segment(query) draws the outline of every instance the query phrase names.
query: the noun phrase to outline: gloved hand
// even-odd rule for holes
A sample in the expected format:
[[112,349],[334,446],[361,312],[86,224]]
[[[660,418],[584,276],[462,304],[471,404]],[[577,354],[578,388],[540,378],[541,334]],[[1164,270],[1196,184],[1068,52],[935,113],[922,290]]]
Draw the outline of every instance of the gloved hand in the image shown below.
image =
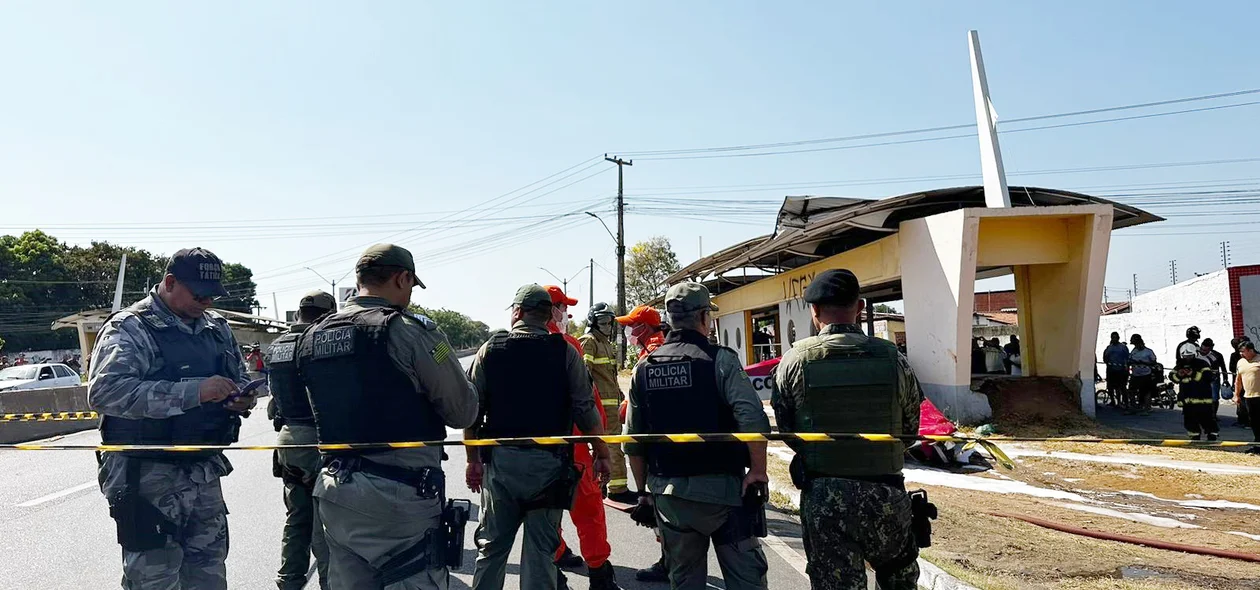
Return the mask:
[[644,493],[639,496],[637,505],[631,510],[630,515],[632,519],[636,524],[649,528],[655,528],[657,523],[656,518],[653,499],[649,494]]

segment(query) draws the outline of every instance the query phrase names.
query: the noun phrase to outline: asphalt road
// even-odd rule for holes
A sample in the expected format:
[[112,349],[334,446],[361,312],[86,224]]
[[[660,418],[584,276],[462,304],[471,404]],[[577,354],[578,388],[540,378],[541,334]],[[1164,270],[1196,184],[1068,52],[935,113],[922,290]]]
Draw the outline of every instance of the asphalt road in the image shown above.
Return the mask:
[[[25,589],[118,589],[121,577],[120,550],[115,540],[115,528],[96,482],[96,462],[91,451],[0,451],[0,563],[5,564],[3,587]],[[284,515],[280,481],[272,477],[270,452],[240,451],[228,453],[236,470],[222,481],[229,512],[230,552],[227,563],[230,589],[253,590],[274,587],[274,574],[279,564],[279,542]],[[633,580],[633,570],[651,565],[660,553],[651,531],[634,525],[626,515],[608,509],[607,516],[612,558],[620,585],[629,590],[668,587],[662,584],[643,584]],[[764,543],[769,566],[771,588],[807,588],[798,525],[788,517],[769,513],[771,535]],[[480,502],[463,484],[464,454],[460,448],[450,449],[448,496]],[[247,444],[274,443],[275,433],[261,411],[245,421],[240,442]],[[475,523],[470,523],[466,535],[464,567],[451,573],[451,589],[470,588],[475,548],[472,542]],[[54,438],[66,444],[94,444],[100,441],[95,430]],[[508,588],[519,589],[519,551],[508,563]],[[710,551],[710,587],[724,588],[716,561]],[[568,574],[570,588],[583,589],[589,587],[583,573]],[[577,535],[566,514],[563,528],[565,539],[577,544]]]

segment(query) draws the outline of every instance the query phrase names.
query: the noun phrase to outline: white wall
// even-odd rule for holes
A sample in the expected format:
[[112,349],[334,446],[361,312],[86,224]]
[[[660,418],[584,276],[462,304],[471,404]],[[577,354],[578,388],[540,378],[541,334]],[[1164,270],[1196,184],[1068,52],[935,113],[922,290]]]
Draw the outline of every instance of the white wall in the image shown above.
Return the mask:
[[1239,277],[1239,293],[1237,302],[1241,309],[1242,335],[1249,337],[1254,342],[1260,342],[1260,275],[1245,275]]
[[[788,350],[793,342],[802,340],[813,334],[811,317],[808,305],[800,298],[784,301],[779,304],[780,324],[782,328],[783,335],[781,339],[784,351]],[[795,341],[789,340],[789,320],[795,325]]]
[[747,358],[745,348],[745,325],[743,312],[738,312],[717,317],[718,325],[718,343],[738,351],[741,362],[745,362]]
[[1199,327],[1203,338],[1212,338],[1218,350],[1229,353],[1229,340],[1233,337],[1232,314],[1230,308],[1229,284],[1227,271],[1222,270],[1185,281],[1172,286],[1138,296],[1133,299],[1131,313],[1100,316],[1095,351],[1100,362],[1103,349],[1109,344],[1111,331],[1119,332],[1125,344],[1133,333],[1141,334],[1147,347],[1154,352],[1161,363],[1170,366],[1175,359],[1175,346],[1185,339],[1185,329],[1193,325]]

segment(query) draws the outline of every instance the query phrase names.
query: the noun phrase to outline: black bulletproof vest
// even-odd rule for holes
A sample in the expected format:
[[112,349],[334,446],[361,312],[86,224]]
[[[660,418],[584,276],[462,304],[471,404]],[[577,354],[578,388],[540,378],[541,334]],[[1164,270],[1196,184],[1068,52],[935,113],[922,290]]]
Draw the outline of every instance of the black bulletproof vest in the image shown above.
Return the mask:
[[[649,434],[701,433],[732,433],[738,430],[732,409],[717,385],[715,358],[720,349],[694,330],[677,330],[669,333],[664,344],[651,353],[636,367],[635,382],[639,407]],[[742,475],[750,463],[746,444],[738,443],[666,443],[646,445],[649,472],[657,476],[670,477],[716,474]]]
[[481,438],[503,438],[571,435],[573,427],[572,406],[568,385],[566,357],[568,344],[562,334],[509,334],[501,332],[492,336],[487,352],[482,361],[487,379],[487,389],[485,393],[484,424],[480,431]]
[[[176,325],[170,324],[152,309],[152,299],[145,299],[127,309],[140,320],[140,324],[156,343],[160,368],[146,375],[142,379],[178,382],[206,378],[217,375],[236,381],[240,378],[237,358],[231,348],[226,325],[217,319],[210,319],[207,327],[195,335],[184,332]],[[240,416],[226,409],[222,402],[210,402],[185,411],[179,415],[163,419],[129,419],[105,415],[100,426],[103,444],[179,445],[226,445],[237,441],[240,427]],[[216,454],[220,451],[176,452],[125,452],[126,456],[171,460],[195,460]]]
[[278,337],[269,347],[266,354],[266,361],[269,368],[269,387],[274,400],[278,423],[314,426],[314,420],[305,387],[298,372],[295,353],[298,341],[305,329],[300,328]]
[[[422,391],[417,391],[411,379],[396,366],[389,353],[389,322],[402,312],[390,307],[369,307],[328,315],[308,329],[299,339],[297,348],[298,370],[308,394],[320,444],[407,442],[445,439],[445,426]],[[327,454],[365,454],[389,449],[340,451]]]

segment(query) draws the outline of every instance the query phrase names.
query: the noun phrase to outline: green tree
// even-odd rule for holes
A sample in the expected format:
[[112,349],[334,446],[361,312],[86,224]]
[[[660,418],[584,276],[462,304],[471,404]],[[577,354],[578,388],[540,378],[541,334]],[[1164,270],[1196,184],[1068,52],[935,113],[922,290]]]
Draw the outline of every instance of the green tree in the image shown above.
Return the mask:
[[626,261],[626,296],[628,308],[647,303],[664,295],[669,286],[666,282],[667,278],[680,270],[680,265],[668,239],[662,236],[656,236],[649,240],[637,243],[631,248]]
[[[41,349],[74,348],[78,346],[77,334],[71,329],[52,331],[50,326],[55,319],[81,311],[110,307],[113,301],[120,257],[127,255],[127,269],[123,286],[123,305],[128,305],[143,298],[151,286],[163,278],[167,259],[166,255],[156,255],[144,250],[103,242],[92,242],[88,247],[70,246],[39,230],[16,236],[0,236],[0,332],[11,351]],[[228,264],[227,282],[240,281],[234,290],[235,299],[226,301],[231,308],[247,311],[255,302],[251,270],[238,264]]]
[[215,302],[215,307],[245,313],[252,313],[254,307],[259,306],[256,296],[256,285],[252,279],[252,270],[240,264],[234,263],[223,263],[223,283],[229,292],[229,295],[221,298]]
[[888,305],[884,304],[876,304],[874,307],[874,312],[879,313],[894,314],[898,314],[897,310]]
[[464,349],[477,347],[484,343],[489,337],[490,331],[489,326],[482,322],[473,320],[469,317],[459,312],[443,308],[437,309],[430,309],[412,304],[408,306],[408,311],[426,316],[435,322],[447,337],[454,349]]

